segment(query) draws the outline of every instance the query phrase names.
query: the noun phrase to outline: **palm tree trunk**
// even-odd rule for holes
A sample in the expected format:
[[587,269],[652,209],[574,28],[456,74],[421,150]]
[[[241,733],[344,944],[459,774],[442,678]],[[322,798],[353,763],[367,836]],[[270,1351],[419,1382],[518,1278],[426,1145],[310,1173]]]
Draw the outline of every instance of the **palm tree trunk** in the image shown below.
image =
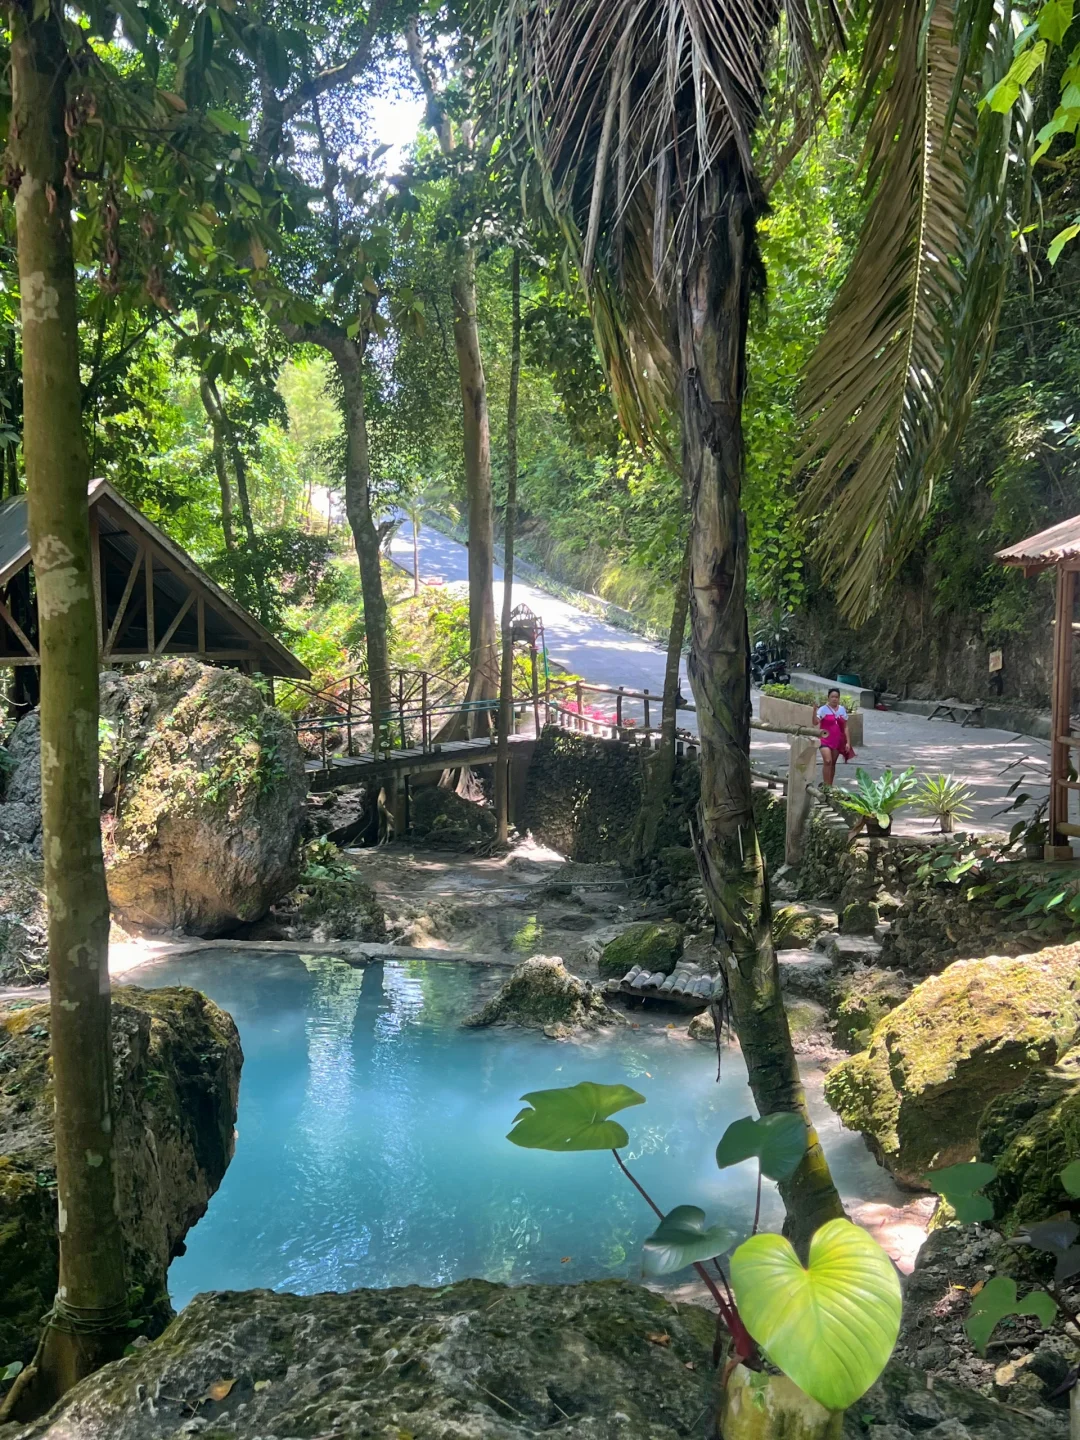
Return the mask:
[[513,643],[511,619],[513,604],[512,596],[518,467],[517,447],[518,435],[518,408],[521,354],[520,254],[515,248],[511,263],[511,353],[507,421],[507,494],[504,518],[504,566],[501,629],[501,660],[495,802],[498,840],[504,844],[508,841],[510,776],[509,769],[509,738],[513,722]]
[[[746,606],[747,526],[740,499],[744,461],[741,410],[745,385],[747,313],[759,264],[755,238],[755,206],[735,156],[726,175],[711,180],[703,225],[677,297],[684,475],[692,509],[690,561],[691,654],[688,670],[696,701],[701,745],[701,794],[696,845],[704,888],[715,920],[733,1022],[747,1066],[751,1088],[760,1112],[798,1111],[810,1122],[781,994],[771,927],[768,879],[752,811],[749,753],[751,713]],[[781,1186],[790,1237],[801,1248],[821,1224],[844,1213],[813,1126],[807,1155],[792,1179]]]
[[222,530],[226,549],[232,551],[235,547],[235,538],[233,524],[233,500],[226,459],[223,419],[213,386],[206,376],[200,376],[200,393],[212,430],[212,452],[221,498]]
[[114,1171],[113,1083],[108,966],[109,911],[100,839],[98,779],[98,625],[93,583],[87,497],[89,466],[82,427],[76,289],[66,174],[65,83],[69,62],[59,6],[10,6],[13,107],[10,131],[12,174],[19,177],[15,208],[22,315],[25,455],[30,535],[39,612],[43,820],[51,1001],[50,1029],[60,1249],[58,1294],[35,1361],[10,1405],[22,1415],[39,1412],[82,1377],[123,1352],[128,1291]]
[[391,698],[387,612],[382,580],[380,535],[372,515],[370,457],[363,386],[363,351],[355,341],[338,338],[331,351],[343,384],[346,431],[345,507],[359,562],[364,608],[368,676],[373,718],[373,739],[377,748],[386,727]]
[[[467,246],[459,259],[453,285],[454,320],[453,325],[463,408],[464,464],[468,504],[468,563],[470,630],[470,674],[466,700],[472,702],[493,701],[498,694],[499,670],[493,599],[493,559],[494,551],[489,412],[477,321],[476,258],[473,248]],[[487,733],[489,726],[487,713],[470,711],[467,716],[468,734]]]
[[690,541],[688,536],[677,581],[667,649],[659,749],[649,757],[641,804],[629,846],[628,861],[632,869],[639,869],[654,852],[663,815],[672,793],[676,764],[677,701],[680,685],[680,672],[689,598]]

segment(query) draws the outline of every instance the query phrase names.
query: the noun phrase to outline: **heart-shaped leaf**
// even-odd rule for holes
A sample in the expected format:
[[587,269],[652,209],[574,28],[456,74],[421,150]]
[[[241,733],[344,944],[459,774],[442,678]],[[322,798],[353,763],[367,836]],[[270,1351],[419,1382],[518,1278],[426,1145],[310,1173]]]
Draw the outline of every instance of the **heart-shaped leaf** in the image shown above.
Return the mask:
[[531,1092],[521,1097],[528,1105],[515,1118],[514,1127],[506,1138],[520,1147],[563,1152],[612,1149],[626,1145],[629,1137],[622,1125],[607,1117],[622,1109],[645,1102],[645,1097],[626,1085],[603,1085],[590,1082],[582,1082],[574,1086]]
[[1015,1242],[1026,1244],[1037,1250],[1056,1255],[1060,1255],[1069,1249],[1080,1235],[1080,1227],[1067,1215],[1057,1215],[1045,1221],[1025,1226],[1017,1230],[1013,1238]]
[[972,1195],[984,1188],[997,1174],[995,1166],[982,1162],[967,1162],[929,1171],[925,1176],[933,1192],[946,1196],[951,1201],[954,1196]]
[[1009,1277],[995,1275],[974,1298],[965,1325],[965,1330],[976,1349],[984,1355],[993,1331],[1001,1320],[1010,1315],[1030,1315],[1038,1318],[1045,1328],[1053,1322],[1057,1313],[1056,1307],[1051,1297],[1043,1291],[1033,1291],[1018,1302],[1016,1282]]
[[752,1158],[759,1159],[762,1174],[777,1181],[789,1178],[798,1167],[806,1151],[808,1136],[806,1124],[800,1115],[789,1112],[780,1112],[756,1119],[748,1116],[729,1125],[719,1143],[716,1153],[716,1164],[723,1169]]
[[1080,1198],[1080,1160],[1073,1160],[1059,1175],[1067,1194],[1075,1198]]
[[653,1277],[664,1276],[723,1254],[737,1238],[737,1232],[719,1225],[706,1228],[704,1211],[693,1205],[681,1205],[669,1212],[643,1244],[643,1270],[645,1275]]
[[770,1359],[809,1395],[830,1410],[845,1410],[869,1389],[884,1368],[896,1343],[901,1315],[901,1288],[890,1258],[868,1234],[847,1220],[837,1219],[820,1228],[811,1240],[808,1267],[804,1268],[787,1238],[771,1234],[754,1235],[737,1249],[731,1259],[731,1280],[741,1320]]

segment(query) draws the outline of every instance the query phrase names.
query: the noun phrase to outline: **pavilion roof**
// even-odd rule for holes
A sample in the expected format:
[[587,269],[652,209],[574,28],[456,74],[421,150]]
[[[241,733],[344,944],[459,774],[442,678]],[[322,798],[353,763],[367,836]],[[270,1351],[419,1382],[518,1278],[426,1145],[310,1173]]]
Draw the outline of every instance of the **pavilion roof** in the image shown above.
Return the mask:
[[1021,567],[1028,573],[1061,565],[1080,569],[1080,515],[1065,520],[1013,545],[997,552],[996,557],[1002,564]]

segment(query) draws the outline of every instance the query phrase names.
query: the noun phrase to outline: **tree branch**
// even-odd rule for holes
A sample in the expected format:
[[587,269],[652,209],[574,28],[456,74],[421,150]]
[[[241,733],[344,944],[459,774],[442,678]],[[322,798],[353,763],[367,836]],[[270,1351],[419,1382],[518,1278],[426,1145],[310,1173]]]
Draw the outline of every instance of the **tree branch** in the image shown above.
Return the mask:
[[282,104],[282,121],[287,122],[309,103],[328,91],[348,83],[363,71],[367,64],[379,22],[382,16],[385,0],[372,0],[364,33],[357,47],[349,58],[340,65],[328,68],[301,84]]
[[419,33],[417,17],[414,13],[407,18],[404,29],[404,37],[409,61],[427,102],[426,123],[438,136],[443,154],[450,155],[454,148],[452,127],[443,99],[438,93],[424,53]]

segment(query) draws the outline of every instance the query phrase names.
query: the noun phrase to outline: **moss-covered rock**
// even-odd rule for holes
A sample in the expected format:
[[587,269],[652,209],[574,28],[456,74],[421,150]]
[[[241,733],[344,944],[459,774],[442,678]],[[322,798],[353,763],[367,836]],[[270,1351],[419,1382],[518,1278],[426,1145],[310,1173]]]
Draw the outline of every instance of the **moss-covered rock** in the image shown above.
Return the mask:
[[875,902],[870,900],[856,900],[844,907],[840,915],[839,928],[842,934],[872,935],[880,921],[880,912]]
[[[479,1280],[467,1280],[435,1289],[407,1288],[300,1296],[265,1291],[212,1293],[196,1297],[161,1338],[90,1377],[68,1393],[49,1417],[11,1433],[13,1440],[173,1440],[196,1432],[212,1440],[272,1440],[299,1436],[352,1440],[591,1440],[680,1440],[711,1432],[717,1390],[712,1348],[716,1327],[713,1313],[624,1281],[506,1287]],[[844,1416],[844,1440],[866,1440],[868,1420],[874,1440],[907,1440],[927,1430],[939,1440],[1066,1440],[1067,1420],[1052,1413],[1028,1415],[942,1381],[930,1391],[925,1375],[892,1363],[863,1399]],[[208,1397],[212,1382],[232,1381],[220,1401]]]
[[773,939],[777,950],[807,948],[820,935],[836,926],[836,916],[817,908],[811,908],[798,904],[789,904],[774,909],[772,919]]
[[516,967],[509,979],[495,996],[478,1012],[463,1021],[466,1026],[476,1028],[494,1025],[513,1025],[542,1030],[552,1038],[563,1038],[579,1030],[620,1023],[623,1017],[610,1008],[598,990],[567,971],[560,956],[535,955]]
[[687,1033],[690,1039],[716,1047],[716,1025],[711,1010],[705,1010],[693,1016],[688,1026]]
[[845,973],[834,982],[832,1007],[835,1018],[835,1039],[841,1048],[857,1052],[869,1045],[873,1030],[884,1018],[911,994],[912,985],[900,972],[867,965]]
[[266,703],[257,685],[237,672],[204,666],[186,658],[156,662],[134,675],[103,674],[101,709],[108,736],[105,746],[106,791],[114,797],[115,817],[106,848],[110,900],[121,918],[138,925],[181,929],[201,935],[217,935],[259,918],[296,883],[307,785],[301,753],[289,719]]
[[495,814],[487,806],[466,799],[447,789],[432,784],[415,789],[410,806],[410,834],[413,839],[431,847],[463,850],[493,839],[496,828]]
[[983,1109],[995,1096],[1017,1089],[1034,1069],[1056,1060],[1072,1044],[1080,1018],[1080,946],[1063,946],[1018,959],[996,957],[956,963],[920,985],[875,1027],[868,1049],[835,1067],[824,1084],[827,1100],[848,1127],[862,1132],[876,1155],[902,1183],[923,1189],[928,1168],[972,1159],[976,1148],[976,1128]]
[[830,813],[814,806],[807,822],[804,837],[803,856],[799,867],[798,894],[801,899],[831,901],[838,901],[844,886],[845,862],[850,850],[847,829]]
[[[114,1123],[117,1147],[117,1183],[130,1284],[143,1290],[140,1313],[146,1333],[157,1333],[172,1314],[165,1283],[169,1263],[219,1185],[232,1155],[242,1050],[231,1018],[198,992],[183,987],[146,991],[124,986],[114,991],[112,1019],[115,1075]],[[48,1005],[38,1004],[0,1011],[0,1353],[9,1360],[30,1358],[41,1318],[53,1299],[57,1279],[57,1227]]]
[[1061,1057],[1057,1064],[1035,1072],[1019,1088],[990,1102],[984,1112],[977,1131],[979,1158],[995,1165],[999,1176],[988,1189],[998,1218],[1007,1229],[1017,1224],[1043,1219],[1059,1210],[1077,1206],[1061,1184],[1060,1173],[1069,1163],[1080,1158],[1080,1048],[1075,1048]]
[[372,886],[360,875],[348,858],[330,841],[323,839],[312,843],[305,851],[305,865],[299,886],[273,909],[274,920],[287,938],[315,940],[322,943],[337,939],[364,941],[386,940],[387,931],[385,914]]
[[658,859],[661,870],[669,882],[675,885],[695,882],[700,878],[696,857],[692,848],[688,846],[666,846],[659,851]]
[[752,791],[752,809],[762,851],[768,872],[772,874],[783,866],[785,859],[786,827],[786,799],[781,789],[772,789],[765,785],[755,785]]
[[622,976],[635,966],[665,974],[671,974],[683,949],[684,931],[681,925],[672,921],[655,922],[641,921],[632,924],[604,947],[599,960],[600,972],[606,976]]

